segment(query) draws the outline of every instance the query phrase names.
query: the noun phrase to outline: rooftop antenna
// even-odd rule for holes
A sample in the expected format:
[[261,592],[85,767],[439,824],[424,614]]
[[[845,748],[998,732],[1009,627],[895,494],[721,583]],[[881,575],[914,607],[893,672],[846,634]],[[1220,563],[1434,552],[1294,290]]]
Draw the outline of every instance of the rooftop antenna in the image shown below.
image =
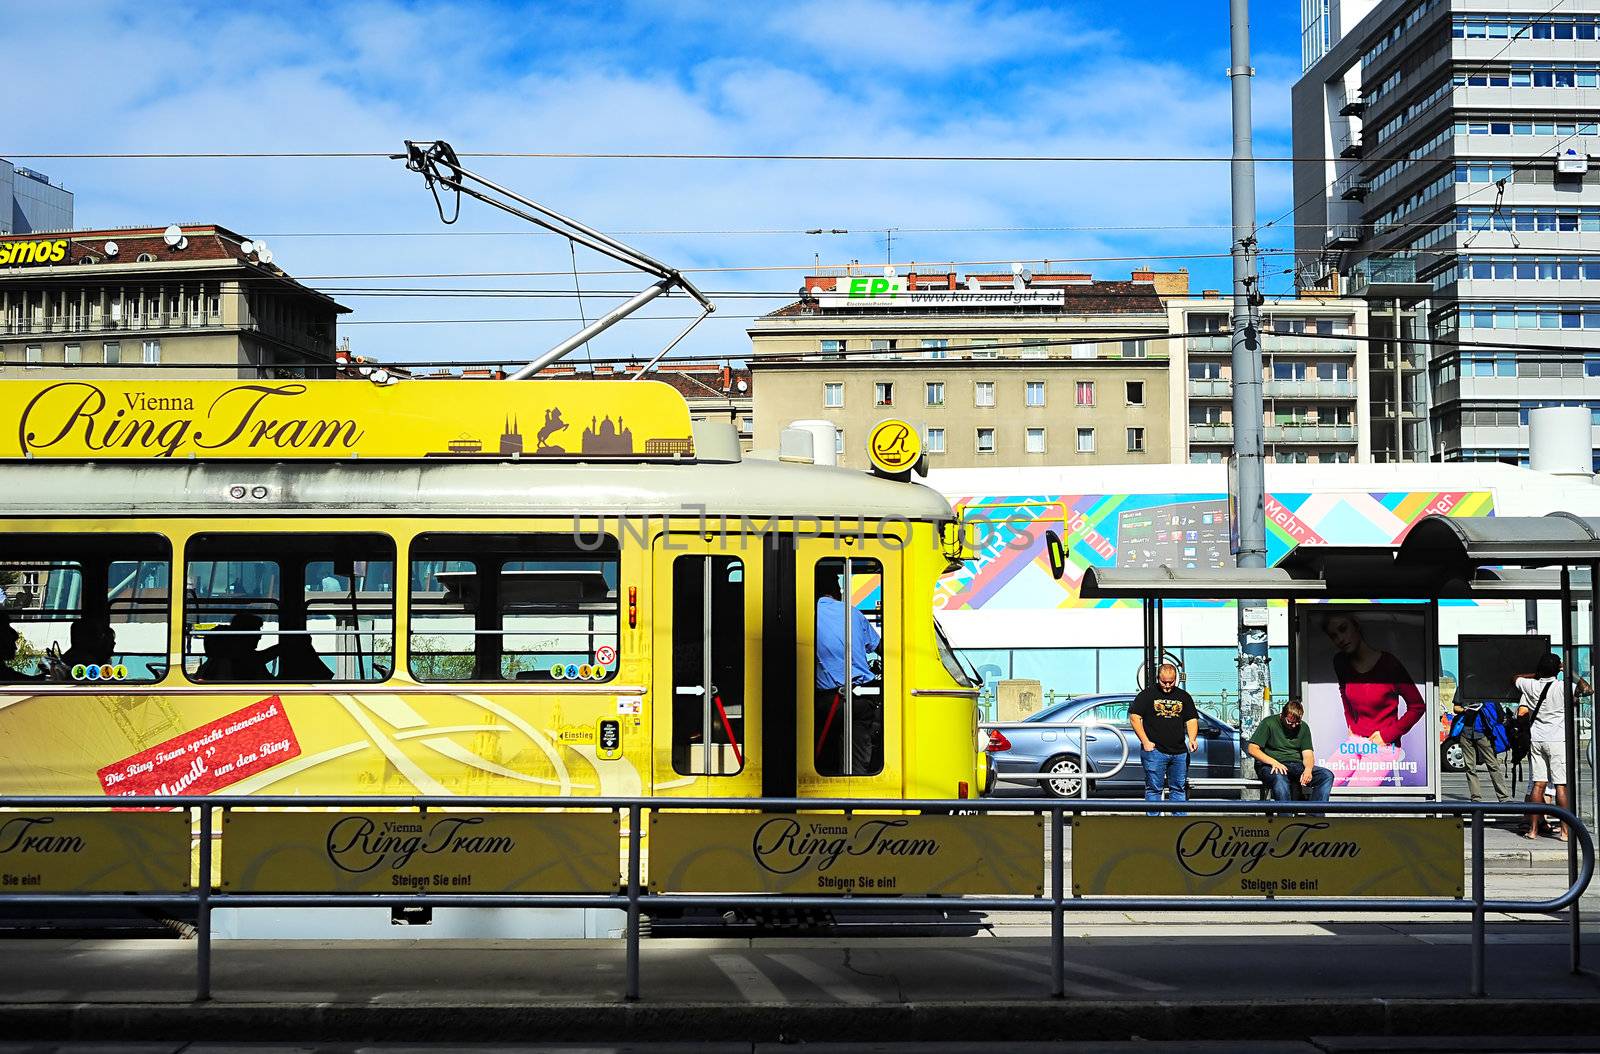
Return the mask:
[[[498,185],[461,166],[455,150],[445,141],[407,141],[405,154],[391,155],[393,159],[404,160],[408,169],[422,175],[435,200],[442,222],[453,223],[459,218],[460,197],[463,193],[532,223],[655,278],[652,284],[506,377],[511,380],[526,379],[674,288],[682,290],[701,305],[701,312],[674,339],[632,377],[635,381],[645,375],[715,309],[714,304],[678,271],[590,227]],[[453,212],[447,219],[440,187],[453,193]]]

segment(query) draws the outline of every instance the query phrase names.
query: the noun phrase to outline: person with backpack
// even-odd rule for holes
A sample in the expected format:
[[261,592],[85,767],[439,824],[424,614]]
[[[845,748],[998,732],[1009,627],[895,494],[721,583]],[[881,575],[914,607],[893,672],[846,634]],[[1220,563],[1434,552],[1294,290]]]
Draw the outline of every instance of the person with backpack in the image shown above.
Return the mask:
[[1478,767],[1480,762],[1488,769],[1498,802],[1505,803],[1511,800],[1511,792],[1507,785],[1499,755],[1511,749],[1511,737],[1502,707],[1495,701],[1463,704],[1458,698],[1453,707],[1455,716],[1449,735],[1458,738],[1462,751],[1471,801],[1483,801],[1481,779]]
[[[1567,785],[1565,708],[1563,704],[1560,677],[1563,667],[1561,658],[1552,652],[1540,659],[1533,674],[1520,676],[1513,682],[1521,695],[1517,711],[1517,739],[1525,738],[1527,756],[1530,762],[1530,786],[1527,801],[1543,804],[1546,784],[1553,784],[1557,806],[1564,809],[1569,807]],[[1523,837],[1534,840],[1539,836],[1540,816],[1532,815]],[[1589,693],[1589,686],[1581,677],[1576,680],[1579,694]],[[1568,840],[1568,833],[1564,828],[1558,836],[1562,841]],[[1520,741],[1517,745],[1517,755],[1523,751],[1523,745]],[[1547,819],[1547,827],[1553,830]]]

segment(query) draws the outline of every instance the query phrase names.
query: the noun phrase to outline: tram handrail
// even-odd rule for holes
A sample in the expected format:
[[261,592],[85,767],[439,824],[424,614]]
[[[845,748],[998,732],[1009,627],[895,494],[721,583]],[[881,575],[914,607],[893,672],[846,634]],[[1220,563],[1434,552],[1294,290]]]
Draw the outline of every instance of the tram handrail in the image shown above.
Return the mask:
[[[1090,780],[1107,779],[1121,773],[1130,760],[1130,748],[1119,726],[1099,721],[1045,722],[1018,721],[1014,722],[979,722],[980,734],[990,729],[1003,730],[1009,728],[1028,730],[1037,729],[1053,729],[1076,730],[1079,734],[1078,746],[1080,763],[1079,798],[1085,800],[1089,798],[1088,789]],[[1092,728],[1114,731],[1121,750],[1121,759],[1106,772],[1092,772],[1088,770],[1087,731]],[[994,778],[998,781],[1024,783],[1060,779],[1045,773],[1010,773],[1003,775],[997,773]]]
[[[1575,906],[1594,877],[1595,842],[1581,819],[1570,810],[1541,802],[1492,803],[1395,801],[1334,801],[1314,803],[1317,815],[1461,816],[1471,821],[1472,897],[1345,898],[1334,896],[1285,897],[1066,895],[1065,836],[1067,814],[1164,813],[1274,815],[1307,813],[1307,802],[992,799],[728,798],[657,797],[533,798],[522,796],[232,795],[194,796],[28,796],[0,795],[0,812],[23,809],[178,810],[199,814],[199,883],[188,893],[33,893],[0,889],[0,904],[193,906],[197,914],[197,1001],[211,998],[211,911],[218,907],[381,907],[390,905],[475,907],[614,908],[626,910],[626,999],[639,999],[640,909],[653,906],[725,908],[781,904],[788,908],[948,909],[955,906],[984,911],[1050,911],[1052,918],[1052,996],[1064,994],[1064,916],[1068,910],[1255,911],[1301,910],[1383,912],[1452,911],[1472,913],[1471,994],[1484,995],[1487,913],[1547,913],[1573,908],[1573,971],[1577,971],[1581,919]],[[619,893],[547,894],[491,893],[460,894],[412,892],[356,894],[290,893],[255,894],[222,892],[213,889],[215,814],[230,809],[316,811],[350,807],[376,809],[504,809],[522,811],[609,810],[626,815],[627,871]],[[1050,823],[1049,860],[1053,887],[1048,895],[951,897],[838,894],[825,895],[648,893],[643,888],[642,853],[644,812],[720,811],[908,811],[941,813],[1046,813]],[[1568,888],[1555,898],[1536,901],[1488,899],[1484,888],[1484,830],[1488,815],[1555,817],[1572,834],[1568,852],[1578,855]]]

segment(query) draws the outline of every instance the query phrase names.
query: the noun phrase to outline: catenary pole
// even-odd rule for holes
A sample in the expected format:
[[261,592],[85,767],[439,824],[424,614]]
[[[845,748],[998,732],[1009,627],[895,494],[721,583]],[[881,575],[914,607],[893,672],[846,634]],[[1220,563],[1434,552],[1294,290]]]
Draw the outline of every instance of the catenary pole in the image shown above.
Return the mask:
[[[1262,380],[1262,362],[1259,331],[1261,294],[1256,267],[1256,206],[1252,132],[1249,0],[1230,0],[1231,59],[1228,73],[1231,81],[1233,144],[1231,168],[1234,284],[1231,334],[1235,471],[1229,475],[1237,521],[1237,565],[1241,568],[1266,566]],[[1239,601],[1239,681],[1241,721],[1256,720],[1264,713],[1268,668],[1268,647],[1265,603]]]

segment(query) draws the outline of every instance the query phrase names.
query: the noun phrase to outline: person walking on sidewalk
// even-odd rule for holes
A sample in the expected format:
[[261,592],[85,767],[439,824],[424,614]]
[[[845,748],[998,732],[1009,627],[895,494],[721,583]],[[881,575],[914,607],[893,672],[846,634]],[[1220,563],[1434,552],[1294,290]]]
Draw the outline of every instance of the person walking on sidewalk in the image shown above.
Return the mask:
[[1483,801],[1480,763],[1488,770],[1498,802],[1505,803],[1511,799],[1511,793],[1507,785],[1500,756],[1510,749],[1510,734],[1501,705],[1493,701],[1464,704],[1458,699],[1452,708],[1456,716],[1451,726],[1451,735],[1458,738],[1462,751],[1470,798],[1475,802]]
[[1178,674],[1175,666],[1165,662],[1158,668],[1156,685],[1147,687],[1137,694],[1130,706],[1130,724],[1141,742],[1146,802],[1160,802],[1165,789],[1169,801],[1187,801],[1187,775],[1189,754],[1197,748],[1198,714],[1191,696],[1177,685]]

